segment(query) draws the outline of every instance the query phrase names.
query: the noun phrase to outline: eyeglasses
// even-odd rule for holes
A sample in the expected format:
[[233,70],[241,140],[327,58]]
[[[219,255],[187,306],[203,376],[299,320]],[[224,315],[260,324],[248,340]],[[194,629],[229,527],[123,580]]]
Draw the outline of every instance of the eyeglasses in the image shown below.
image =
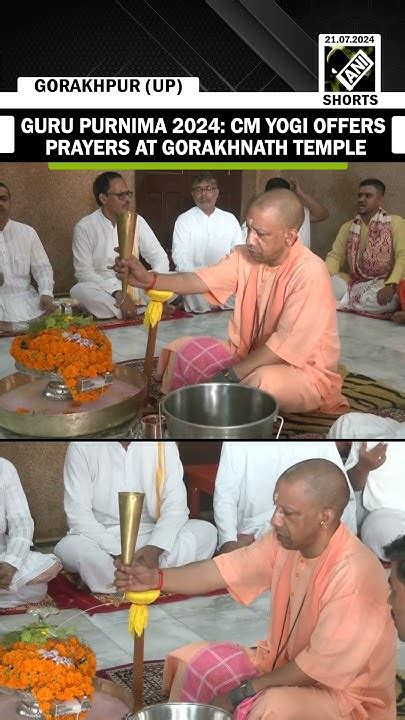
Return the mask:
[[214,191],[218,189],[217,186],[197,186],[193,188],[193,192],[196,194],[201,194],[204,192],[210,192]]
[[122,201],[126,198],[131,199],[133,196],[133,192],[131,191],[128,191],[124,192],[116,193],[108,192],[104,194],[109,195],[111,195],[116,197],[121,201]]

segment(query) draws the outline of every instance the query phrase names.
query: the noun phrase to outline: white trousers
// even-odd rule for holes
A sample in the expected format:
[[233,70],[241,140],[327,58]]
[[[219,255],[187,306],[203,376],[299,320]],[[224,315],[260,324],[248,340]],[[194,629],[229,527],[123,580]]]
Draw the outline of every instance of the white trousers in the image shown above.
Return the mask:
[[[71,288],[70,297],[78,301],[93,315],[97,318],[102,319],[115,317],[122,320],[122,313],[120,308],[116,304],[116,300],[111,294],[92,283],[78,283]],[[144,306],[149,301],[141,290],[141,300],[142,304],[139,307],[139,312],[144,312]]]
[[48,581],[57,575],[61,567],[59,560],[53,554],[45,554],[38,552],[30,551],[24,564],[15,574],[9,590],[0,589],[0,608],[11,608],[23,604],[40,602],[45,596],[47,591]]
[[[203,295],[198,294],[196,295],[190,295],[182,296],[184,307],[187,312],[200,313],[205,313],[211,311],[210,305]],[[224,310],[233,310],[235,305],[235,297],[233,296],[226,301],[227,302],[219,307]]]
[[340,307],[350,309],[356,312],[364,312],[378,314],[392,313],[399,309],[400,305],[399,299],[397,293],[387,305],[380,305],[377,300],[377,294],[379,290],[383,288],[385,283],[383,279],[378,279],[355,283],[349,292],[348,287],[344,280],[336,275],[332,279],[332,283],[335,293],[335,297],[337,297],[338,288],[342,288],[341,282],[346,284],[346,291],[340,298]]
[[[70,572],[79,573],[81,578],[92,592],[105,593],[113,593],[117,591],[113,585],[115,568],[113,564],[114,558],[100,547],[97,542],[82,535],[68,535],[55,546],[55,553],[60,559],[64,567]],[[211,523],[200,520],[188,520],[178,533],[173,549],[169,552],[165,551],[161,554],[159,564],[160,568],[176,567],[196,561],[211,558],[216,548],[217,542],[217,530]],[[152,533],[141,536],[138,540],[136,548],[137,550],[149,543]]]
[[358,439],[382,439],[405,438],[405,423],[400,423],[390,418],[383,418],[376,415],[365,413],[352,412],[344,415],[334,422],[328,433],[328,438],[353,440]]

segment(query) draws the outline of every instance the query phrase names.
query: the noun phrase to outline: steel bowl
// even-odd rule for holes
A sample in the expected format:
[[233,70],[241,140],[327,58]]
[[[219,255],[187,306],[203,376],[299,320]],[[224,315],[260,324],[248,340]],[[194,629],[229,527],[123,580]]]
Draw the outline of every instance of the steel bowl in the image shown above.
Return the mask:
[[196,703],[167,702],[146,707],[135,713],[126,716],[127,720],[231,720],[232,716],[231,714],[214,706]]
[[[168,394],[161,403],[160,412],[166,420],[168,433],[171,439],[273,439],[274,422],[278,415],[278,404],[273,396],[259,389],[237,384],[225,383],[204,383],[181,388]],[[281,418],[281,425],[278,432],[278,436],[283,422]]]

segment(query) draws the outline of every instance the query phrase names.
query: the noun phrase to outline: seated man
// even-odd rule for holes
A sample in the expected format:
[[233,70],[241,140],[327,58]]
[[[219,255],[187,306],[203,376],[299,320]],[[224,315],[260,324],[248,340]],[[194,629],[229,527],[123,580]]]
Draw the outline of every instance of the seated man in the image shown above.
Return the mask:
[[[53,297],[53,288],[54,284],[52,268],[43,246],[35,230],[27,225],[10,219],[11,201],[11,195],[8,187],[0,181],[0,325],[2,330],[11,329],[11,323],[28,321],[38,317],[45,313],[51,313],[55,309]],[[31,284],[31,273],[37,284],[38,293]]]
[[0,457],[0,608],[11,608],[24,604],[37,603],[43,600],[46,594],[48,582],[58,574],[61,566],[59,561],[54,555],[31,551],[33,537],[34,525],[23,489],[16,468],[6,459]]
[[[202,172],[194,177],[192,183],[192,196],[196,206],[181,214],[177,219],[174,227],[172,247],[172,257],[178,272],[191,272],[200,267],[214,264],[230,253],[235,246],[244,242],[242,234],[238,221],[234,215],[216,207],[219,191],[217,181],[210,172]],[[184,307],[188,311],[198,313],[208,312],[211,308],[209,302],[201,295],[192,295],[183,298]],[[223,309],[234,309],[233,297],[222,305]]]
[[[118,245],[117,222],[117,214],[130,211],[132,194],[121,175],[115,172],[105,172],[96,178],[93,185],[93,192],[99,209],[79,221],[75,226],[73,234],[73,260],[77,284],[71,289],[70,296],[77,300],[91,313],[97,318],[109,318],[130,319],[136,317],[139,308],[129,293],[121,304],[122,296],[121,287],[110,267],[113,263],[114,257],[113,248]],[[152,269],[161,272],[169,272],[169,263],[166,253],[144,218],[138,214],[133,245],[139,249],[139,254],[148,262]],[[147,298],[141,292],[141,303],[147,305]]]
[[[405,441],[387,442],[366,441],[353,441],[350,452],[345,464],[345,468],[356,496],[357,508],[357,522],[362,540],[380,559],[384,561],[384,546],[400,535],[405,533],[405,498],[404,487]],[[353,433],[352,437],[364,437],[360,423]]]
[[342,381],[337,367],[340,348],[334,299],[330,280],[323,261],[298,241],[298,230],[305,214],[301,202],[292,191],[280,189],[266,193],[252,203],[248,216],[249,233],[246,245],[240,246],[216,265],[189,273],[161,275],[146,272],[142,265],[133,258],[127,261],[116,260],[115,268],[119,278],[127,277],[130,284],[142,288],[151,286],[184,294],[205,293],[209,303],[220,304],[236,293],[235,309],[228,325],[229,341],[222,341],[208,337],[182,338],[171,343],[161,352],[157,375],[162,378],[162,393],[208,380],[239,383],[262,389],[275,397],[281,411],[289,412],[320,411],[338,413],[348,410],[348,404],[341,393]]
[[390,578],[391,594],[389,600],[392,610],[393,618],[398,631],[398,636],[401,641],[405,641],[405,534],[396,539],[384,548],[385,557],[391,561],[391,573]]
[[387,601],[387,583],[384,570],[373,553],[340,522],[340,516],[349,499],[349,491],[344,474],[335,464],[323,459],[312,459],[297,464],[285,472],[277,482],[274,495],[275,509],[272,521],[274,530],[249,546],[204,562],[162,571],[147,569],[137,564],[127,568],[117,559],[116,585],[120,591],[143,590],[160,586],[166,591],[192,595],[227,588],[236,601],[248,605],[266,590],[271,591],[271,612],[267,639],[259,641],[255,650],[228,642],[196,643],[171,653],[166,660],[164,684],[171,692],[171,700],[212,704],[230,711],[236,710],[235,718],[254,720],[326,720],[372,718],[376,720],[394,720],[396,716],[394,685],[396,661],[396,633]]
[[[378,316],[382,314],[393,313],[399,308],[399,299],[396,291],[398,283],[405,274],[405,224],[401,216],[388,214],[382,207],[385,190],[385,184],[376,179],[367,179],[360,182],[357,207],[358,213],[354,219],[342,225],[331,250],[326,257],[326,266],[331,276],[336,299],[340,301],[340,307],[349,309],[359,313],[365,313]],[[349,268],[349,275],[340,272],[346,260]]]
[[55,552],[68,571],[80,574],[82,580],[93,592],[114,593],[114,557],[121,553],[118,496],[119,491],[133,491],[145,493],[135,558],[137,562],[152,568],[174,566],[211,557],[216,549],[217,531],[211,523],[199,520],[189,520],[182,466],[175,443],[128,441],[84,442],[70,442],[64,464],[64,506],[69,528],[68,534],[55,546]]
[[[215,486],[213,502],[215,522],[218,532],[218,542],[219,552],[229,552],[249,544],[271,530],[270,521],[275,508],[273,504],[274,490],[277,480],[283,472],[296,463],[311,458],[322,458],[330,460],[343,470],[343,463],[334,441],[318,442],[311,441],[301,442],[262,441],[260,442],[223,442]],[[353,491],[347,479],[350,492],[350,499],[342,515],[342,519],[352,532],[357,533],[356,516],[356,503]]]
[[[295,193],[300,199],[303,204],[304,208],[305,217],[302,225],[299,229],[299,235],[301,243],[310,249],[311,245],[311,224],[325,220],[329,217],[329,213],[327,209],[312,197],[303,191],[297,179],[292,179],[289,181],[280,177],[272,177],[267,182],[265,188],[265,193],[275,189],[279,188],[289,189]],[[248,233],[247,225],[245,221],[242,226],[242,231],[245,241]]]

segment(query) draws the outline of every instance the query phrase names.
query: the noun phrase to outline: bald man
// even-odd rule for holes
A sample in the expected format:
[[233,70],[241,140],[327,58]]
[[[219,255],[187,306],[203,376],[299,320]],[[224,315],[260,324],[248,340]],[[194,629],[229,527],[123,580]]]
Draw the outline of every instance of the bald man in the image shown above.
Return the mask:
[[396,633],[387,601],[388,591],[384,570],[373,553],[340,522],[341,513],[348,500],[349,490],[343,472],[332,462],[322,459],[310,459],[295,465],[280,476],[274,492],[275,509],[272,521],[273,531],[251,545],[214,559],[160,572],[136,565],[125,567],[117,561],[116,584],[120,591],[139,590],[161,587],[166,591],[193,595],[226,588],[237,602],[248,605],[265,591],[271,591],[271,610],[268,635],[254,650],[230,643],[199,643],[177,650],[166,658],[164,679],[172,700],[212,704],[232,712],[237,720],[315,720],[359,720],[366,717],[375,720],[392,720],[396,717],[394,683],[396,660]]
[[347,411],[348,404],[340,392],[342,383],[337,367],[340,348],[334,299],[330,278],[323,262],[299,241],[299,230],[305,216],[301,200],[290,190],[280,189],[266,193],[254,201],[248,212],[249,232],[246,245],[239,246],[216,265],[198,269],[193,272],[165,275],[147,272],[137,260],[117,261],[115,268],[119,278],[127,277],[130,284],[137,287],[171,290],[182,295],[201,293],[211,305],[222,305],[230,296],[235,295],[235,308],[228,325],[228,341],[222,341],[209,337],[184,337],[169,344],[161,353],[158,366],[158,377],[162,382],[163,393],[188,385],[206,381],[239,383],[264,390],[277,399],[280,410],[290,412],[319,410],[337,414]]

